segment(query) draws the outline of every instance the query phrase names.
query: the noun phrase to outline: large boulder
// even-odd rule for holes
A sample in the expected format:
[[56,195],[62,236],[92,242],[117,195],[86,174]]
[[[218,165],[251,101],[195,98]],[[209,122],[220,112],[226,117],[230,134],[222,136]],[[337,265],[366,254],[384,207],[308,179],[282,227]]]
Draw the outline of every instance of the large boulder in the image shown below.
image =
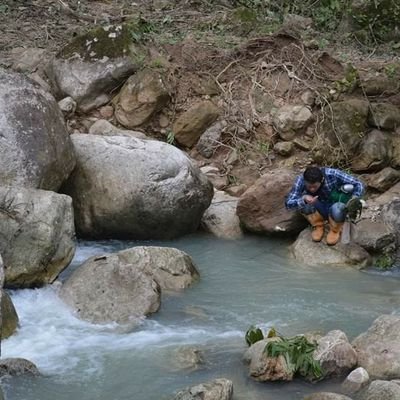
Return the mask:
[[332,265],[343,266],[351,266],[359,268],[365,267],[370,261],[370,256],[362,247],[353,242],[346,244],[339,243],[334,246],[328,246],[324,241],[320,242],[313,242],[311,236],[311,230],[307,228],[299,235],[292,247],[292,249],[295,259],[304,264],[314,266]]
[[195,104],[190,108],[178,117],[173,126],[173,131],[176,141],[182,145],[190,148],[191,147],[196,144],[201,135],[215,122],[219,115],[219,110],[211,101],[207,100]]
[[[398,240],[400,237],[400,200],[397,195],[394,199],[391,195],[389,198],[390,199],[384,198],[381,200],[386,200],[383,204],[381,211],[381,215],[383,222],[393,229],[396,234]],[[395,187],[391,188],[395,190]],[[390,191],[386,192],[389,193]]]
[[336,330],[328,332],[325,336],[318,339],[317,342],[318,346],[314,353],[313,357],[320,362],[321,367],[325,377],[330,376],[339,376],[347,373],[357,364],[357,355],[349,342],[346,335],[341,331]]
[[362,400],[400,400],[400,386],[396,383],[383,380],[374,380],[369,386],[365,392],[362,396]]
[[296,133],[303,130],[312,122],[313,116],[309,108],[305,106],[299,105],[285,105],[273,113],[273,124],[282,139],[288,141],[294,139]]
[[5,287],[20,288],[40,286],[54,281],[61,271],[68,266],[74,254],[75,248],[75,236],[72,203],[72,199],[68,196],[48,191],[11,187],[0,187],[0,253],[2,254],[5,267]]
[[357,223],[357,224],[354,228],[354,233],[352,239],[354,242],[368,251],[377,252],[381,251],[395,243],[396,239],[396,235],[394,231],[390,226],[386,224],[381,221],[373,221],[369,219],[363,219]]
[[350,394],[355,393],[359,391],[365,386],[368,384],[369,380],[369,375],[367,371],[363,368],[362,367],[358,367],[349,374],[346,378],[342,384],[342,387],[345,392]]
[[60,51],[49,64],[46,72],[52,82],[58,97],[62,98],[69,96],[76,100],[79,109],[86,112],[109,102],[114,90],[138,69],[142,58],[138,53],[139,49],[133,50],[130,29],[126,25],[120,26],[112,26],[98,27],[84,34],[77,37]]
[[75,159],[71,142],[65,126],[63,116],[53,96],[22,75],[0,69],[0,130],[1,134],[0,141],[0,185],[13,185],[52,190],[57,191],[73,169],[75,165]]
[[351,165],[353,170],[357,172],[373,172],[378,171],[390,164],[392,153],[392,142],[391,137],[388,133],[377,130],[373,130],[366,135],[363,139],[358,154],[353,160]]
[[400,109],[397,107],[389,103],[374,103],[370,105],[370,111],[368,121],[370,125],[375,127],[379,129],[393,130],[400,126]]
[[227,379],[220,378],[207,383],[199,384],[178,392],[174,398],[174,400],[231,400],[233,393],[233,385],[231,381]]
[[236,214],[236,210],[238,201],[238,198],[229,195],[221,191],[215,191],[214,197],[210,206],[205,212],[202,219],[202,225],[205,230],[211,232],[217,237],[229,239],[237,239],[242,236],[242,232],[239,219]]
[[143,70],[129,78],[122,88],[119,94],[115,100],[115,116],[119,123],[125,127],[131,129],[141,125],[149,120],[152,116],[163,108],[169,100],[170,97],[167,89],[160,75],[151,70]]
[[377,379],[396,379],[400,378],[400,317],[393,315],[384,315],[377,318],[369,329],[364,333],[355,338],[352,344],[356,351],[358,359],[358,365],[366,369],[371,377]]
[[260,340],[254,344],[245,352],[244,359],[249,365],[249,372],[251,377],[256,380],[261,382],[268,381],[289,381],[293,380],[294,373],[289,369],[284,356],[272,357],[266,356],[265,347],[269,341],[278,340],[274,338]]
[[110,237],[144,239],[169,238],[195,231],[198,227],[203,213],[210,203],[213,195],[213,186],[184,153],[175,147],[159,141],[138,139],[118,136],[112,137],[104,137],[93,135],[76,134],[72,136],[77,156],[77,167],[62,190],[73,198],[76,228],[80,234],[87,237],[106,238]]
[[237,214],[244,228],[249,231],[259,233],[278,234],[283,232],[293,234],[300,232],[307,224],[306,220],[299,213],[286,210],[285,205],[285,197],[289,192],[294,182],[296,176],[293,172],[285,170],[281,170],[268,173],[259,178],[240,198],[237,208]]
[[7,376],[17,376],[24,375],[37,376],[41,374],[35,364],[28,360],[21,358],[7,358],[0,360],[0,377]]
[[387,167],[375,174],[369,175],[366,180],[369,187],[380,192],[385,192],[393,186],[400,181],[400,171],[397,170],[390,167]]
[[135,265],[123,260],[124,255],[105,255],[90,258],[71,274],[60,290],[60,297],[73,308],[79,318],[95,323],[106,323],[115,322],[133,328],[137,326],[142,318],[158,311],[160,304],[161,288],[152,275],[148,273],[145,263]]
[[19,319],[17,313],[10,297],[7,292],[0,288],[0,292],[1,310],[0,308],[1,316],[1,335],[0,340],[5,339],[11,336],[15,332],[18,327],[19,323]]

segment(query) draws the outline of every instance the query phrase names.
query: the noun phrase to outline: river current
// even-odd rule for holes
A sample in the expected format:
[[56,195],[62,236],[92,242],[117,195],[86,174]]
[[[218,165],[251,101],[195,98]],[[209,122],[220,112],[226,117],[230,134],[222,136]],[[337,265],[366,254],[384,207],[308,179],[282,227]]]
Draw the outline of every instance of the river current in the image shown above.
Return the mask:
[[[340,381],[311,384],[296,380],[290,383],[257,383],[248,377],[248,368],[242,361],[246,346],[244,335],[249,325],[257,325],[265,331],[274,326],[282,335],[289,336],[310,331],[326,332],[335,329],[343,330],[350,340],[367,329],[375,318],[383,314],[397,313],[400,309],[400,281],[396,277],[365,273],[350,268],[330,267],[310,267],[301,265],[290,257],[289,242],[251,236],[235,241],[222,240],[207,234],[194,234],[177,240],[160,242],[80,241],[72,265],[61,275],[60,280],[66,279],[71,271],[92,255],[108,253],[139,245],[155,245],[175,247],[188,253],[194,260],[201,277],[199,282],[182,292],[171,295],[163,295],[161,310],[144,321],[140,328],[133,332],[123,332],[113,324],[102,326],[80,321],[57,297],[57,284],[38,289],[14,291],[10,293],[20,319],[20,327],[17,333],[2,342],[2,357],[22,357],[33,361],[42,373],[40,378],[21,377],[3,380],[2,385],[7,400],[153,400],[172,399],[177,391],[192,385],[222,377],[233,380],[235,400],[301,400],[305,394],[323,390],[340,391]],[[205,361],[197,368],[185,368],[178,356],[186,349],[198,349]]]

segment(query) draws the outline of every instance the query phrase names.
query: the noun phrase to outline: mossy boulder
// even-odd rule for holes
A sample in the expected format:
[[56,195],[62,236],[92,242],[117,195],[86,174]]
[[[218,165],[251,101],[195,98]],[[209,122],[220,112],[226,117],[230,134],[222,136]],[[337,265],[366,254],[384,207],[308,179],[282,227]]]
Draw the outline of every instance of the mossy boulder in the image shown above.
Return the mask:
[[118,87],[143,64],[143,59],[146,53],[132,38],[132,25],[116,25],[112,26],[95,28],[82,35],[78,36],[63,48],[49,64],[47,70],[47,74],[52,82],[57,95],[61,98],[68,96],[72,97],[77,103],[80,110],[87,111],[107,103],[110,99],[113,91]]
[[18,326],[19,320],[17,313],[10,297],[5,291],[1,289],[1,327],[2,325],[1,334],[1,339],[5,339],[11,336],[16,330]]

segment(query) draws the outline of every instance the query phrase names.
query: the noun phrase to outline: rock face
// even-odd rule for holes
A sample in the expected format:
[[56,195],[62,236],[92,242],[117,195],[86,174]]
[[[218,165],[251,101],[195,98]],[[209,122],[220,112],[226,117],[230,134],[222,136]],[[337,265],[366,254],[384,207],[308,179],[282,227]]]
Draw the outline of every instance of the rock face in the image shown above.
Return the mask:
[[4,71],[0,68],[0,130],[1,134],[0,141],[0,185],[13,185],[52,190],[57,191],[73,169],[75,164],[75,159],[72,145],[65,126],[62,114],[54,98],[34,83],[22,75]]
[[126,262],[121,262],[119,255],[104,255],[106,256],[93,257],[88,260],[77,269],[73,273],[61,288],[60,297],[75,310],[78,317],[93,323],[104,323],[115,322],[132,327],[136,326],[143,317],[155,312],[160,308],[160,287],[152,275],[147,272],[145,264],[133,265]]
[[363,395],[362,400],[400,400],[400,386],[396,383],[380,380],[376,380],[371,383],[366,391]]
[[132,137],[141,139],[145,139],[148,137],[144,133],[135,131],[120,129],[116,127],[106,120],[97,120],[89,129],[89,133],[91,134],[107,136],[121,136]]
[[77,155],[77,167],[62,190],[73,198],[77,231],[83,236],[99,238],[129,238],[142,239],[169,238],[195,231],[198,227],[203,213],[210,203],[213,195],[213,186],[185,154],[175,147],[162,142],[124,137],[104,137],[78,134],[72,136]]
[[160,76],[151,70],[143,70],[129,78],[122,88],[115,102],[115,115],[119,123],[127,128],[131,129],[141,125],[150,119],[152,115],[161,110],[169,100],[169,94]]
[[12,335],[16,330],[19,323],[19,319],[14,306],[10,297],[2,288],[1,291],[1,320],[2,324],[1,329],[1,339],[5,339]]
[[174,398],[174,400],[231,400],[233,393],[233,385],[231,381],[227,379],[216,379],[208,383],[199,384],[179,392],[177,394]]
[[202,226],[208,231],[221,238],[232,239],[239,239],[242,235],[239,219],[236,214],[236,210],[238,199],[221,191],[216,191],[210,207],[204,213],[202,221]]
[[314,353],[314,359],[318,360],[320,363],[325,376],[339,376],[347,373],[357,364],[357,357],[356,353],[349,342],[346,335],[342,331],[336,330],[330,332],[318,340],[318,346]]
[[365,219],[358,222],[354,230],[354,234],[352,239],[354,243],[355,243],[367,250],[367,251],[378,252],[386,248],[395,242],[396,238],[394,230],[387,225],[380,221],[372,221],[368,219]]
[[112,91],[122,83],[138,69],[135,60],[135,53],[130,46],[132,42],[128,26],[110,26],[108,27],[99,27],[83,35],[79,36],[61,50],[48,66],[47,74],[52,81],[58,95],[62,98],[68,96],[72,97],[77,103],[79,109],[85,112],[105,104],[110,100]]
[[259,233],[275,234],[283,232],[293,234],[300,232],[307,224],[306,219],[296,212],[286,210],[284,205],[285,201],[285,197],[289,192],[293,184],[295,177],[295,173],[284,170],[278,171],[280,172],[267,173],[257,180],[254,185],[247,190],[240,198],[237,208],[237,214],[244,228],[249,231]]
[[364,333],[358,336],[352,343],[357,353],[358,359],[358,365],[366,369],[372,378],[383,379],[396,379],[400,378],[400,317],[392,315],[383,315],[375,320],[370,328]]
[[355,393],[359,391],[365,386],[367,385],[369,381],[369,377],[368,373],[364,368],[360,367],[351,372],[346,378],[344,382],[342,383],[342,387],[346,392],[347,393]]
[[311,230],[307,228],[299,235],[292,247],[295,259],[304,264],[315,266],[329,265],[350,266],[361,268],[365,267],[370,261],[370,257],[366,250],[355,243],[343,244],[339,243],[334,246],[329,246],[322,242],[313,242],[311,236]]
[[74,254],[75,248],[74,237],[75,239],[72,203],[71,197],[48,191],[9,187],[0,187],[0,249],[5,267],[5,287],[20,288],[40,286],[54,281],[58,275],[70,262]]
[[186,147],[191,147],[196,144],[201,135],[212,125],[219,115],[219,109],[210,101],[204,101],[194,105],[188,110],[178,117],[173,126],[173,131],[177,142]]
[[293,378],[293,372],[289,371],[284,356],[274,357],[268,357],[264,351],[266,344],[273,339],[264,339],[253,344],[247,351],[244,357],[246,361],[250,363],[249,372],[251,377],[256,380],[261,382],[268,381],[291,381]]
[[388,167],[375,174],[368,177],[368,186],[380,192],[385,192],[393,186],[400,181],[400,171],[394,169],[390,167]]
[[313,117],[311,112],[309,108],[304,106],[296,105],[286,105],[277,110],[273,117],[273,122],[274,126],[278,131],[281,138],[288,141],[292,140],[295,136],[297,131],[305,129],[311,122]]
[[20,358],[9,358],[0,360],[0,377],[7,376],[14,376],[27,375],[36,376],[40,375],[39,371],[35,364],[34,364],[28,360]]

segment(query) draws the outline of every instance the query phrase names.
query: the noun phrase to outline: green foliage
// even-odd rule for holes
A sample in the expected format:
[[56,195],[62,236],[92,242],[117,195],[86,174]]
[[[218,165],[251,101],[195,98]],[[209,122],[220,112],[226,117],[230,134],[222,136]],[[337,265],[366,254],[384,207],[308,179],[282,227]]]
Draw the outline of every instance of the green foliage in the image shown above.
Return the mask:
[[394,261],[394,256],[391,254],[383,254],[379,256],[375,262],[375,267],[382,270],[387,270],[393,267]]
[[175,135],[173,131],[171,130],[170,129],[167,133],[167,143],[172,145],[173,144],[175,143]]
[[145,20],[144,18],[138,18],[140,19],[130,21],[129,26],[129,30],[131,37],[134,42],[139,43],[145,41],[148,35],[154,33],[158,33],[158,29],[157,27],[153,22]]
[[284,356],[288,369],[295,374],[298,373],[302,376],[307,377],[313,377],[318,379],[322,377],[323,373],[320,363],[313,358],[313,354],[318,344],[309,342],[305,336],[297,336],[290,338],[285,338],[278,335],[278,339],[273,341],[268,342],[264,350],[268,357],[273,357]]
[[264,339],[264,337],[263,333],[260,328],[254,327],[256,326],[251,326],[247,331],[245,335],[245,339],[247,344],[250,346],[259,341]]

